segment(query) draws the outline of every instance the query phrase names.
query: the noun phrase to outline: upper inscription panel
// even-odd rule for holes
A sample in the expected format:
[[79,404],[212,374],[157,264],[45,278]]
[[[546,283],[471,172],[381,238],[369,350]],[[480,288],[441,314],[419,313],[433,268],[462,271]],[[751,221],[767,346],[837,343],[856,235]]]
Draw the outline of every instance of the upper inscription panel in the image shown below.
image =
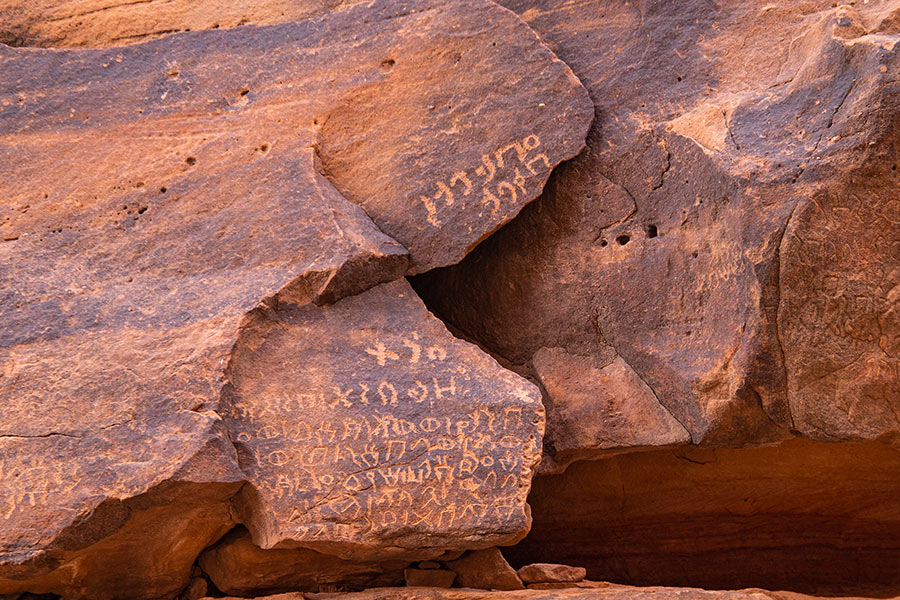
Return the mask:
[[256,541],[266,548],[291,540],[310,547],[358,557],[373,549],[383,554],[394,549],[461,548],[513,542],[526,533],[530,523],[525,501],[533,470],[539,461],[545,413],[536,386],[505,370],[476,347],[455,338],[425,308],[405,280],[380,286],[327,307],[308,305],[258,320],[236,351],[232,378],[234,385],[220,408],[253,487],[246,490],[242,510]]

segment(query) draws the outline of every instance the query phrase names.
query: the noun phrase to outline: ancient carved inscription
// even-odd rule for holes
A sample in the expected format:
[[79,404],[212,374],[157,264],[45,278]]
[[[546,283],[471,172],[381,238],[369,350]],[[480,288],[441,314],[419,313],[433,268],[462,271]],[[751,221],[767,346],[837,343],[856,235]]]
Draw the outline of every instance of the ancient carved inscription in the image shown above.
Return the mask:
[[438,215],[440,206],[450,207],[457,203],[479,203],[483,209],[489,209],[492,217],[499,215],[503,207],[516,205],[520,195],[526,195],[529,180],[538,176],[546,176],[550,169],[550,163],[546,154],[540,151],[540,138],[532,133],[521,140],[515,140],[487,154],[482,155],[480,164],[452,173],[447,181],[434,182],[435,191],[430,194],[421,194],[420,198],[427,211],[429,223],[439,229],[443,224]]
[[[297,321],[266,331],[267,340],[257,352],[258,379],[239,387],[239,395],[226,410],[247,471],[267,509],[277,517],[281,534],[294,540],[363,544],[382,537],[412,534],[438,537],[461,530],[507,535],[524,527],[524,496],[539,453],[544,413],[535,387],[503,369],[475,347],[455,339],[426,311],[404,281],[379,287],[330,307],[305,307]],[[361,317],[381,310],[372,323]],[[369,302],[368,309],[343,310]],[[341,339],[341,346],[327,343],[328,339]]]

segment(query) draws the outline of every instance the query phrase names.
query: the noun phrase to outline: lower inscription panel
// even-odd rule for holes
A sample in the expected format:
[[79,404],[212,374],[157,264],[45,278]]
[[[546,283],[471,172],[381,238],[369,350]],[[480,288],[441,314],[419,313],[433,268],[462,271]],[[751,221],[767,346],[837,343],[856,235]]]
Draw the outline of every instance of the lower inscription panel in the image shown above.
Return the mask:
[[263,547],[299,545],[352,557],[443,548],[481,547],[514,542],[526,534],[531,522],[525,501],[534,469],[539,461],[545,416],[538,389],[533,384],[506,370],[474,345],[455,338],[431,315],[404,279],[380,286],[328,306],[288,307],[256,318],[241,335],[222,412],[252,485],[244,491],[241,510],[255,541]]

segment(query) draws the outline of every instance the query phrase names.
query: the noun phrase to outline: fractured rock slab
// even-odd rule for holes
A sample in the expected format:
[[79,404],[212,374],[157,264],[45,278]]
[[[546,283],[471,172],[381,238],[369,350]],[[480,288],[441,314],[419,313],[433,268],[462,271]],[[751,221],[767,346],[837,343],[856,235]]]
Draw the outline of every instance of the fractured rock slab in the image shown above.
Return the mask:
[[544,583],[559,583],[578,582],[583,580],[586,576],[586,569],[582,567],[576,567],[562,564],[544,563],[533,563],[520,568],[517,572],[522,581],[529,584]]
[[576,460],[588,460],[613,452],[642,447],[661,446],[690,443],[690,434],[659,402],[653,392],[621,357],[611,356],[609,362],[590,356],[573,355],[560,348],[541,348],[533,357],[534,369],[546,392],[548,409],[548,432],[544,442],[553,449],[553,459],[541,463],[541,472],[551,472],[554,468],[560,469]]
[[[896,300],[900,277],[900,232],[896,218],[900,132],[897,127],[900,42],[894,20],[900,8],[897,0],[839,7],[825,1],[810,2],[803,10],[790,1],[729,4],[723,11],[710,11],[706,2],[613,6],[601,0],[564,4],[549,0],[501,0],[531,24],[589,87],[598,114],[588,138],[588,149],[555,173],[542,197],[455,267],[424,275],[414,285],[437,314],[525,373],[534,374],[532,362],[540,348],[563,348],[568,354],[605,360],[610,348],[651,389],[661,404],[691,435],[691,442],[740,447],[771,443],[798,435],[820,440],[896,439],[900,429]],[[633,439],[634,448],[648,448],[653,440]]]
[[515,590],[524,589],[524,585],[514,569],[510,566],[497,547],[480,550],[474,550],[467,553],[459,559],[445,563],[446,567],[457,574],[456,583],[458,587],[487,589],[492,590]]
[[[78,64],[79,70],[95,69],[83,82],[103,80],[102,63],[127,73],[136,94],[126,103],[146,110],[179,106],[182,110],[233,111],[235,117],[275,112],[281,103],[299,103],[292,109],[295,119],[277,118],[260,132],[259,148],[284,144],[302,129],[314,136],[304,144],[318,149],[322,169],[346,197],[362,206],[381,229],[410,249],[412,273],[457,262],[476,244],[517,214],[523,206],[538,196],[553,166],[581,151],[594,112],[586,91],[570,71],[513,13],[485,0],[470,0],[450,6],[426,0],[399,2],[369,2],[296,24],[179,35],[180,42],[160,41],[102,54],[103,58]],[[29,108],[39,91],[19,84],[13,108]],[[138,73],[117,63],[118,58],[146,61]],[[304,67],[298,68],[294,43],[306,48]],[[433,135],[434,146],[429,150],[422,142]],[[323,85],[323,70],[329,70],[328,85]],[[385,127],[373,126],[373,116]],[[365,43],[355,44],[365,32]],[[355,25],[365,21],[364,32]]]
[[199,556],[198,563],[218,589],[228,594],[247,595],[300,590],[316,592],[331,586],[338,586],[345,590],[359,590],[371,587],[394,586],[402,585],[404,581],[403,569],[408,565],[408,561],[352,562],[304,548],[263,550],[253,543],[247,530],[241,526],[227,535],[214,546]]
[[[0,593],[56,593],[68,598],[161,597],[187,587],[194,556],[235,524],[225,504],[246,477],[272,485],[260,488],[263,503],[243,503],[251,529],[259,539],[328,545],[319,529],[362,524],[311,512],[307,521],[293,524],[277,478],[299,474],[239,470],[249,464],[245,446],[236,457],[219,412],[221,391],[240,368],[231,350],[278,306],[324,305],[404,275],[409,255],[319,173],[326,153],[328,177],[341,182],[344,134],[365,144],[376,157],[397,159],[381,176],[379,204],[406,216],[418,269],[434,265],[432,250],[458,257],[537,194],[552,165],[580,150],[591,111],[583,87],[519,19],[492,3],[475,1],[450,5],[422,2],[369,3],[317,19],[273,27],[191,33],[126,48],[80,51],[0,48],[3,81],[0,85],[0,311],[0,395],[4,406],[0,419]],[[425,418],[471,419],[472,431],[490,428],[488,417],[465,417],[476,392],[494,414],[492,437],[480,447],[438,448],[420,494],[391,516],[410,521],[397,540],[407,550],[454,540],[459,549],[518,539],[528,526],[524,500],[540,439],[541,422],[535,389],[502,371],[473,347],[459,345],[404,291],[409,317],[395,335],[433,331],[423,342],[446,344],[448,371],[378,375],[379,364],[360,381],[340,370],[342,389],[371,380],[373,397],[394,385],[400,399],[419,379],[432,395],[456,388],[458,396],[427,415],[391,413],[421,427]],[[510,177],[505,202],[492,216],[477,216],[485,196],[472,204],[443,197],[438,214],[464,230],[444,231],[430,223],[421,190],[457,172],[445,173],[447,148],[462,165],[480,165],[489,154],[495,187]],[[398,147],[389,135],[380,147],[376,137],[397,115],[379,112],[363,126],[346,106],[377,93],[386,101],[415,85],[422,95],[437,80],[454,82],[467,101],[446,110],[439,92],[403,115],[402,129],[415,135]],[[188,514],[191,540],[155,569],[132,568],[153,544],[171,544]],[[522,422],[509,430],[530,444],[515,446],[505,437],[503,408],[522,408]],[[435,516],[432,504],[448,498],[450,477],[462,491]],[[350,544],[381,544],[384,530],[377,527]],[[403,437],[372,441],[382,459]],[[519,86],[498,95],[497,80],[515,81]],[[526,129],[521,107],[539,114]],[[496,381],[493,387],[476,387],[466,379]],[[401,464],[378,464],[399,478]],[[360,462],[369,448],[350,444]],[[331,541],[345,547],[349,537],[337,532]],[[326,332],[340,340],[347,332],[338,327]],[[480,503],[496,513],[481,520]],[[425,444],[457,444],[425,436]],[[144,526],[152,506],[156,526]],[[103,562],[103,570],[76,566]],[[445,472],[441,460],[458,461]],[[389,315],[368,316],[388,324]]]
[[253,324],[234,352],[230,388],[220,410],[238,450],[240,462],[251,483],[242,492],[239,512],[259,546],[266,548],[297,545],[350,558],[371,560],[423,550],[460,549],[514,543],[526,534],[531,522],[525,501],[533,471],[539,461],[544,417],[538,389],[505,369],[474,346],[451,336],[440,322],[431,316],[405,280],[379,286],[328,306],[283,307],[277,314]]

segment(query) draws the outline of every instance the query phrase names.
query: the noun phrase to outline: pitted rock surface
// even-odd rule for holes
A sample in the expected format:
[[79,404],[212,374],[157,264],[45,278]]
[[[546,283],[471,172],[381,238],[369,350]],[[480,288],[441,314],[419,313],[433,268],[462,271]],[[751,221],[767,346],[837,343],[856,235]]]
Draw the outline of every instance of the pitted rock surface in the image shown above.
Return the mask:
[[[830,2],[756,2],[722,5],[709,2],[616,4],[600,0],[566,3],[549,0],[503,0],[527,21],[588,86],[597,111],[586,151],[557,171],[541,198],[458,265],[413,283],[437,314],[525,374],[535,374],[540,348],[556,348],[591,360],[572,380],[590,381],[592,365],[620,358],[652,391],[664,409],[690,433],[692,443],[740,447],[771,443],[797,435],[829,441],[894,438],[900,433],[896,303],[900,280],[896,190],[900,177],[898,1],[893,0],[838,6]],[[627,410],[618,429],[648,433],[631,441],[632,448],[646,448],[671,442],[670,430],[652,425],[653,413]],[[583,456],[596,449],[595,424],[583,419]],[[549,438],[564,437],[571,424],[548,415]],[[624,376],[608,385],[609,394],[629,383]]]
[[[3,322],[0,326],[0,474],[0,593],[55,593],[70,598],[158,598],[186,588],[195,556],[235,524],[226,502],[248,476],[246,454],[235,456],[232,432],[220,420],[220,395],[239,366],[231,352],[240,339],[284,306],[317,308],[403,276],[411,262],[427,269],[434,251],[458,257],[537,194],[552,165],[578,152],[592,111],[580,84],[517,17],[492,3],[475,1],[448,5],[425,2],[373,2],[315,19],[277,26],[188,33],[129,47],[104,50],[38,50],[0,47],[3,81],[0,85],[0,268]],[[527,455],[506,455],[526,449],[525,440],[489,456],[513,464],[514,480],[474,470],[488,484],[511,490],[475,532],[465,510],[478,510],[476,499],[457,505],[459,513],[423,530],[417,539],[412,513],[400,540],[410,552],[454,538],[460,548],[520,538],[528,524],[524,502],[541,439],[535,388],[506,373],[472,346],[457,346],[407,289],[404,301],[417,308],[396,324],[406,336],[422,327],[423,344],[443,343],[453,363],[445,373],[391,374],[398,386],[440,375],[445,390],[454,368],[481,382],[486,376],[500,384],[474,388],[459,374],[459,403],[434,410],[443,418],[465,419],[467,384],[488,405],[535,406],[514,432],[531,435]],[[376,160],[399,156],[394,168],[382,172],[380,203],[406,218],[400,227],[417,231],[411,259],[403,245],[384,234],[359,206],[349,202],[321,172],[325,148],[332,153],[327,175],[339,183],[344,134],[371,149]],[[493,181],[509,176],[516,189],[493,217],[478,213],[481,202],[443,201],[439,214],[466,230],[442,230],[429,222],[421,191],[444,176],[450,147],[460,164],[501,163]],[[380,93],[385,101],[415,85],[424,103],[430,85],[452,80],[467,100],[450,111],[408,104],[402,125],[412,137],[398,148],[391,132],[397,115],[379,114],[364,124],[345,112],[349,99]],[[291,511],[273,497],[243,513],[260,539],[324,542],[323,534],[344,548],[346,535],[288,528]],[[163,565],[136,569],[153,545],[172,546]],[[517,88],[497,94],[497,79],[519,82]],[[547,116],[530,122],[520,118],[525,107]],[[436,453],[461,460],[470,457],[460,448]],[[382,322],[389,334],[390,316],[370,314],[367,319]],[[424,495],[416,500],[421,518],[429,515]],[[348,333],[335,325],[325,332],[338,339]],[[176,543],[187,521],[190,543]],[[361,545],[382,543],[376,529]],[[377,311],[388,305],[374,301],[361,307]]]

